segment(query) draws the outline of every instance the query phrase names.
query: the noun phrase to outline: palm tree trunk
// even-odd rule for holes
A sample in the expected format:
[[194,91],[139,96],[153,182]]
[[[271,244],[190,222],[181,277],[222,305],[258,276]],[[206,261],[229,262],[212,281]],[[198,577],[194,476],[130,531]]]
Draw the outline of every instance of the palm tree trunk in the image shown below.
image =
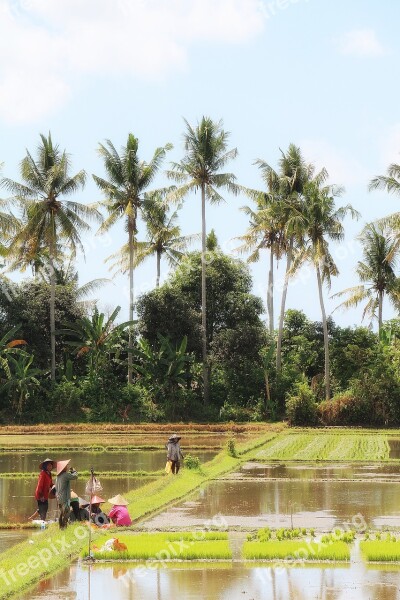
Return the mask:
[[267,306],[269,322],[269,331],[271,335],[273,335],[274,329],[274,321],[273,288],[274,283],[273,280],[273,276],[274,260],[273,251],[271,247],[270,256],[270,264],[268,280],[267,302]]
[[157,290],[159,288],[160,278],[160,273],[161,257],[161,253],[159,249],[158,248],[156,253],[157,263],[157,271],[156,282],[156,286]]
[[287,293],[291,265],[293,253],[293,247],[294,241],[293,236],[290,240],[288,249],[287,254],[287,260],[285,276],[284,285],[282,292],[281,305],[279,324],[277,344],[276,368],[278,375],[281,371],[281,353],[283,332],[283,328],[285,309]]
[[323,329],[324,339],[325,366],[325,396],[326,400],[330,400],[330,370],[329,347],[329,343],[327,323],[326,315],[324,306],[322,284],[321,274],[318,263],[316,267],[318,286],[319,297],[321,309]]
[[204,402],[207,405],[209,401],[209,372],[208,368],[207,345],[206,307],[206,220],[205,197],[205,187],[203,183],[201,191],[202,213],[202,248],[201,263],[202,267],[201,282],[202,314],[202,347],[203,369]]
[[384,294],[382,290],[379,290],[378,293],[378,335],[379,337],[381,332],[383,321],[383,296]]
[[[128,224],[128,228],[129,260],[129,320],[133,322],[134,306],[134,227],[130,218]],[[128,383],[132,385],[132,360],[133,338],[132,326],[129,327],[128,336]]]
[[51,244],[50,251],[50,326],[51,348],[51,381],[55,382],[56,374],[56,351],[55,328],[55,280],[54,257],[54,249],[53,244]]

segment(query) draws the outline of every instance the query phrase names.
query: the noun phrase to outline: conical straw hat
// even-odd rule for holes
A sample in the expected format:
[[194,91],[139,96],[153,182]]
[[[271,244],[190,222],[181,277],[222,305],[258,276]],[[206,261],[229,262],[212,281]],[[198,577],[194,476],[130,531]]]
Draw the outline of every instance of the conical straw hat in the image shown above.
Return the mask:
[[123,496],[119,495],[117,495],[112,498],[109,499],[108,502],[113,505],[122,506],[126,506],[130,503],[124,499]]
[[39,464],[39,469],[42,469],[45,463],[49,463],[49,462],[53,464],[53,468],[54,467],[55,461],[53,459],[47,458]]
[[71,500],[79,500],[79,498],[77,494],[72,490],[71,490],[70,494]]
[[84,508],[89,506],[89,502],[88,501],[83,499],[80,496],[79,499],[79,506],[80,508]]
[[91,497],[91,504],[98,504],[103,503],[106,501],[100,497],[96,495]]
[[60,461],[57,462],[57,475],[58,475],[64,470],[66,466],[70,463],[71,459],[68,460]]

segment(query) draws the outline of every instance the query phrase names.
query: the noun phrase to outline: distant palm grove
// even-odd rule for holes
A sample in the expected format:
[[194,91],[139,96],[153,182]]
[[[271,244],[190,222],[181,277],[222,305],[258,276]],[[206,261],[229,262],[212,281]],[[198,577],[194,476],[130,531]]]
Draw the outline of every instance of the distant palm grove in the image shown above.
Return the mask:
[[[341,308],[362,305],[365,322],[358,327],[340,328],[325,312],[324,297],[338,271],[330,248],[344,238],[343,218],[361,216],[349,205],[337,205],[344,188],[328,182],[328,172],[305,161],[300,148],[291,144],[286,151],[279,151],[271,163],[259,158],[254,163],[264,182],[261,190],[246,188],[229,169],[237,155],[221,122],[204,117],[193,126],[186,121],[182,159],[165,170],[165,187],[154,189],[154,178],[162,176],[171,144],[157,148],[147,162],[140,156],[139,141],[131,132],[120,150],[109,140],[98,146],[100,174],[92,175],[104,199],[96,205],[81,204],[78,197],[88,177],[84,170],[74,172],[69,154],[52,141],[51,134],[41,135],[37,151],[22,158],[18,182],[6,177],[6,164],[2,165],[0,212],[0,424],[60,421],[271,420],[286,418],[292,424],[400,426],[400,320],[384,321],[383,300],[387,297],[397,311],[400,306],[400,288],[397,265],[400,242],[400,212],[364,226],[359,235],[364,257],[353,267],[359,283],[335,295]],[[127,236],[120,250],[107,259],[113,271],[126,274],[129,285],[128,321],[119,320],[120,305],[103,312],[87,297],[106,282],[106,278],[80,284],[75,264],[76,253],[83,250],[85,236],[90,229],[101,235],[118,223],[123,225]],[[248,227],[236,241],[237,259],[222,253],[213,229],[206,230],[206,202],[217,203],[231,195],[244,194],[249,204],[241,209],[248,217]],[[286,309],[287,292],[295,273],[307,263],[315,274],[322,321],[312,323],[302,311]],[[179,224],[179,210],[188,197],[198,204],[202,233],[183,236]],[[135,298],[135,268],[149,257],[154,256],[156,283],[154,289]],[[251,294],[252,282],[247,262],[256,262],[265,256],[268,266],[266,299]],[[400,165],[391,164],[386,172],[368,183],[371,192],[379,188],[400,196]],[[283,286],[275,286],[274,278],[278,261],[285,261]],[[171,268],[168,280],[160,286],[161,261],[168,261]],[[32,274],[17,284],[8,276],[13,270]],[[195,239],[201,242],[201,250],[190,250]],[[377,321],[377,334],[368,326]]]

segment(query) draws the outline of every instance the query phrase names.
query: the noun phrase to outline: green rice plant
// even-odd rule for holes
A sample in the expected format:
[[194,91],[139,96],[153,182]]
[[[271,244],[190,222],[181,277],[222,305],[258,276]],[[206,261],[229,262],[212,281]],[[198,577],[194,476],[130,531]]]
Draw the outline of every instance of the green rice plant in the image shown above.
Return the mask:
[[199,458],[190,454],[186,454],[184,460],[184,467],[191,470],[197,470],[201,469],[201,465],[200,460]]
[[[177,560],[228,559],[233,558],[229,545],[227,534],[222,534],[210,536],[205,535],[204,538],[198,539],[195,532],[185,532],[184,534],[154,533],[130,535],[118,535],[119,542],[125,544],[128,549],[121,551],[101,551],[102,545],[113,536],[111,535],[100,536],[93,547],[93,556],[97,559],[108,560],[112,559],[125,560],[152,560],[156,561]],[[82,555],[87,556],[88,550],[84,549]]]
[[238,457],[238,453],[236,447],[236,443],[234,438],[229,438],[226,444],[226,448],[228,455],[234,458],[236,458]]
[[374,562],[396,562],[400,561],[400,542],[395,539],[394,541],[370,540],[360,542],[360,550],[367,561]]
[[327,560],[342,562],[350,560],[350,551],[348,545],[341,541],[324,544],[310,541],[300,540],[293,540],[277,541],[273,540],[266,542],[256,542],[248,541],[244,543],[242,551],[243,558],[255,560],[270,560],[274,559],[287,560],[306,560],[310,561]]

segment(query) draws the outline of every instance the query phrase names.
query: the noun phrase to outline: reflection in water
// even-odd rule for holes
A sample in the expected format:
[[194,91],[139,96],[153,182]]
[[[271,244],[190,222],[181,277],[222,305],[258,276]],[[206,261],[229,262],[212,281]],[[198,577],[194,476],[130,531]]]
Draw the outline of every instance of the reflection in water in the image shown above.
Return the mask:
[[[108,471],[155,471],[164,468],[165,464],[166,454],[166,450],[136,450],[127,452],[114,451],[110,452],[64,451],[54,458],[56,459],[71,458],[74,467],[79,471],[79,469],[87,470],[93,467],[95,472]],[[31,473],[36,471],[39,473],[38,466],[44,456],[35,452],[28,452],[10,453],[0,453],[0,473]],[[199,457],[201,464],[210,460],[215,456],[216,451],[192,450],[188,449],[189,452]]]
[[[45,583],[45,589],[38,589],[25,596],[24,600],[56,599],[97,600],[175,600],[179,598],[186,600],[304,600],[345,600],[398,600],[399,571],[394,567],[389,567],[385,570],[362,567],[335,568],[324,566],[289,567],[280,565],[264,566],[234,564],[209,566],[191,565],[171,566],[167,568],[151,569],[131,565],[121,566],[75,566],[65,570]],[[90,577],[90,598],[89,595],[89,575]]]
[[317,463],[313,464],[295,463],[273,463],[266,464],[254,462],[249,462],[242,466],[239,473],[230,474],[231,479],[239,478],[238,477],[283,479],[287,478],[296,479],[327,479],[331,480],[336,479],[353,480],[351,479],[368,480],[400,481],[400,464],[325,464]]
[[339,481],[297,480],[282,480],[272,481],[214,481],[187,501],[160,514],[144,523],[145,528],[167,527],[172,523],[177,527],[191,527],[201,525],[204,521],[218,514],[222,514],[229,526],[241,526],[260,527],[264,526],[279,527],[301,526],[327,530],[353,520],[356,515],[361,515],[368,525],[374,526],[375,520],[385,515],[387,525],[398,525],[400,521],[400,507],[398,499],[398,484],[393,482],[349,481],[344,485]]
[[0,532],[0,553],[17,544],[21,542],[25,541],[31,532],[26,531],[4,530]]

